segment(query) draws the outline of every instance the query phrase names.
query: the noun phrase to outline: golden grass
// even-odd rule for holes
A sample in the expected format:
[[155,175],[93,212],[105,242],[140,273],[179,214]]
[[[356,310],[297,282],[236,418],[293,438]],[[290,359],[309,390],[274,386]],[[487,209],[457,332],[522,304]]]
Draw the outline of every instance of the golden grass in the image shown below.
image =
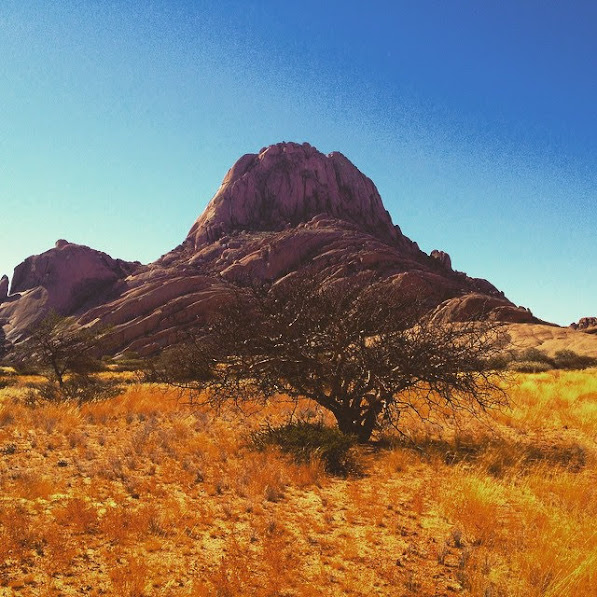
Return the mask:
[[[246,444],[247,433],[264,421],[283,422],[292,408],[287,404],[269,405],[248,419],[235,410],[224,410],[217,416],[209,410],[182,405],[173,393],[154,386],[132,385],[118,398],[77,408],[66,405],[26,406],[21,385],[0,389],[0,595],[237,596],[434,596],[445,595],[582,597],[597,594],[597,378],[594,371],[518,375],[510,391],[515,407],[486,421],[462,420],[456,430],[406,420],[404,430],[414,443],[392,436],[380,448],[359,450],[365,475],[346,479],[328,477],[319,461],[297,465],[277,451],[252,452]],[[298,407],[303,416],[314,409],[306,402]]]

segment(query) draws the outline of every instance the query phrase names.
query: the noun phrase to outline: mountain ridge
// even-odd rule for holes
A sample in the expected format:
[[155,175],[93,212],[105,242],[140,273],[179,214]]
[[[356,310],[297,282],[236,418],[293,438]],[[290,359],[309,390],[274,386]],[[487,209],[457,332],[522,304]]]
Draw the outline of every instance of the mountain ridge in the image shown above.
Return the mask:
[[16,268],[10,293],[0,301],[0,322],[9,340],[17,342],[26,337],[28,329],[50,309],[75,318],[83,325],[109,324],[109,350],[114,353],[131,350],[148,355],[176,342],[181,331],[204,322],[228,293],[252,283],[272,283],[310,268],[326,280],[357,276],[367,272],[398,289],[403,295],[425,300],[438,322],[462,320],[479,316],[513,322],[539,322],[528,310],[515,306],[487,280],[470,277],[453,269],[449,255],[441,250],[426,254],[392,222],[374,183],[338,151],[325,155],[309,144],[281,143],[264,148],[259,153],[243,155],[232,167],[202,214],[196,219],[180,245],[148,265],[114,259],[98,250],[60,240],[52,250],[28,258]]

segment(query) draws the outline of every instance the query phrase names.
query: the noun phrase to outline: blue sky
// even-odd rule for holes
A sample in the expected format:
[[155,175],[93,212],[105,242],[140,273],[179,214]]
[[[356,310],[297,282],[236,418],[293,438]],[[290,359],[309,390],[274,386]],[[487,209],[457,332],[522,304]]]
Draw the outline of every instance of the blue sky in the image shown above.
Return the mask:
[[86,244],[120,258],[150,262],[180,243],[238,156],[279,141],[308,141],[325,153],[339,149],[375,182],[395,223],[427,253],[436,248],[450,252],[455,269],[490,280],[514,302],[530,307],[538,317],[566,325],[582,316],[597,315],[597,244],[594,239],[597,205],[597,2],[530,0],[316,2],[244,1],[52,1],[2,0],[0,12],[0,271],[11,275],[14,266],[28,256],[49,249],[59,237]]

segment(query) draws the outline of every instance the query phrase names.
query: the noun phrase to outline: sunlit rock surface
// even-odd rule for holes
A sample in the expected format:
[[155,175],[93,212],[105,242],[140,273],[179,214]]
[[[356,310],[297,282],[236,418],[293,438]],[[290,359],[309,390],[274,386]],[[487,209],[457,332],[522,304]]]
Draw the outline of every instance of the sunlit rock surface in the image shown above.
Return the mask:
[[588,333],[597,334],[597,317],[584,317],[577,322],[570,325],[571,329],[577,330]]
[[101,323],[110,325],[109,348],[114,354],[129,349],[147,355],[177,341],[184,330],[202,322],[238,287],[258,281],[272,282],[308,267],[324,277],[338,279],[372,272],[407,296],[425,301],[438,321],[462,320],[478,316],[512,322],[537,322],[530,312],[511,303],[488,281],[469,277],[453,269],[449,254],[438,250],[428,256],[393,223],[374,184],[338,151],[325,156],[308,144],[281,143],[241,157],[228,172],[214,197],[179,246],[147,266],[115,259],[99,251],[60,240],[53,249],[24,261],[15,270],[10,294],[0,304],[0,324],[13,342],[25,336],[29,327],[50,309],[76,317],[83,325]]

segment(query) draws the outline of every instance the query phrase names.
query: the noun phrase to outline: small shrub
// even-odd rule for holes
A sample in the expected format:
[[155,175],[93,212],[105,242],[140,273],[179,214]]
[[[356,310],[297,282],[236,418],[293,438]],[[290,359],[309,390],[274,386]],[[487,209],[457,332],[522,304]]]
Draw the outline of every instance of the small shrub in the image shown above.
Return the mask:
[[10,386],[15,385],[16,381],[13,379],[8,378],[4,377],[0,377],[0,390]]
[[511,360],[507,365],[508,370],[524,373],[535,373],[547,371],[553,369],[554,364],[552,359],[544,352],[536,348],[528,348],[519,352],[513,352],[511,356]]
[[13,425],[17,419],[13,409],[5,403],[0,405],[0,428],[7,427]]
[[525,350],[514,354],[513,353],[511,362],[507,365],[509,369],[520,372],[524,372],[533,373],[547,371],[554,368],[559,369],[569,369],[576,370],[585,369],[593,366],[597,366],[597,359],[585,355],[581,355],[571,350],[560,350],[556,352],[553,358],[537,348],[529,348]]
[[70,499],[62,506],[53,511],[54,518],[59,525],[72,527],[77,533],[93,533],[97,530],[98,522],[98,517],[97,512],[94,507],[84,500],[80,498]]
[[350,473],[359,472],[359,468],[354,456],[352,449],[357,442],[357,438],[343,433],[338,429],[327,427],[322,424],[299,421],[276,427],[268,427],[252,434],[251,443],[257,450],[263,450],[270,446],[276,446],[286,453],[291,455],[296,462],[305,463],[314,458],[320,458],[324,465],[327,472],[331,474],[344,476]]
[[555,353],[554,360],[555,366],[559,369],[574,369],[578,370],[583,369],[597,365],[597,359],[584,355],[580,355],[571,350],[560,350]]
[[131,358],[117,360],[109,365],[109,369],[116,372],[135,371],[143,371],[147,368],[147,364],[145,360],[138,358],[133,359]]
[[30,406],[34,406],[41,402],[50,402],[54,403],[65,402],[75,402],[81,405],[85,403],[111,398],[119,394],[121,390],[117,383],[111,380],[102,380],[96,377],[85,375],[73,375],[64,383],[62,387],[56,382],[50,381],[35,385],[27,394],[26,403]]
[[20,360],[17,360],[12,363],[14,369],[17,375],[22,376],[32,376],[40,374],[41,368],[37,364]]
[[118,564],[111,568],[109,573],[112,584],[112,588],[116,594],[126,597],[142,597],[147,594],[145,590],[149,571],[146,563],[142,559],[132,558],[122,564]]
[[513,354],[506,352],[504,352],[488,360],[487,364],[489,369],[501,371],[508,368],[513,359]]
[[553,360],[544,352],[539,349],[535,348],[528,348],[517,355],[516,360],[522,362],[534,362],[545,363],[553,365]]
[[509,366],[510,370],[523,373],[536,373],[548,371],[553,369],[553,367],[550,363],[542,361],[513,361]]

